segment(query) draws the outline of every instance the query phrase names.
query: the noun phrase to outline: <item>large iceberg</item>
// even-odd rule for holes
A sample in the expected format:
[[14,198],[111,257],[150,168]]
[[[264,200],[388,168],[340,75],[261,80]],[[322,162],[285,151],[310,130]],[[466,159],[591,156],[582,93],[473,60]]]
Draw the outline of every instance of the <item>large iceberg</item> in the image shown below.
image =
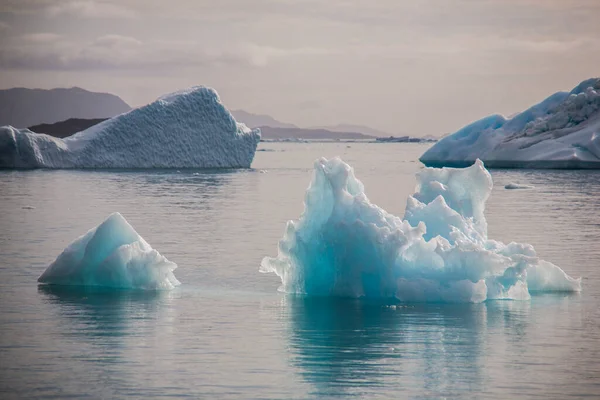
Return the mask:
[[178,267],[175,263],[171,262],[150,246],[133,228],[120,213],[113,213],[104,222],[71,243],[43,273],[38,279],[38,283],[60,285],[112,288],[119,289],[168,290],[180,284],[172,272]]
[[484,207],[492,189],[492,178],[479,159],[472,167],[463,169],[443,168],[426,168],[418,173],[417,192],[408,198],[404,219],[390,214],[370,202],[365,193],[363,185],[355,176],[353,169],[338,158],[327,160],[323,158],[316,161],[313,179],[306,193],[304,212],[298,221],[289,221],[275,258],[265,257],[261,264],[260,272],[273,272],[281,278],[283,292],[320,296],[363,297],[382,299],[396,298],[402,301],[447,302],[480,302],[490,299],[529,300],[531,291],[557,291],[576,292],[581,290],[581,281],[570,277],[557,266],[539,259],[531,245],[514,243],[506,244],[488,239]]
[[64,139],[58,139],[50,136],[8,126],[0,127],[0,168],[248,168],[252,162],[260,136],[260,130],[247,128],[244,124],[237,123],[231,114],[222,104],[216,91],[206,87],[194,87],[187,90],[176,92],[162,97],[152,103],[117,116]]
[[429,166],[446,166],[463,167],[473,164],[478,158],[483,160],[488,167],[509,168],[600,168],[600,78],[592,78],[581,83],[570,92],[557,92],[540,103],[509,119],[499,115],[493,115],[477,121],[442,139],[421,156],[420,161]]

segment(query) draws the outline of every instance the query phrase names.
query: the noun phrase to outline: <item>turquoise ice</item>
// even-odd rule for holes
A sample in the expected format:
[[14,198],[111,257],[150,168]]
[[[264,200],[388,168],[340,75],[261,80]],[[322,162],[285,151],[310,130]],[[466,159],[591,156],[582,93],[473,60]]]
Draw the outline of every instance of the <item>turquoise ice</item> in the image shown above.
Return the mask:
[[322,158],[315,162],[313,179],[306,193],[304,212],[297,221],[289,221],[278,247],[278,257],[262,259],[260,272],[277,274],[282,280],[280,291],[317,296],[363,297],[385,299],[394,298],[404,301],[439,302],[480,302],[490,299],[528,300],[532,291],[581,291],[581,281],[570,277],[557,266],[539,259],[532,245],[514,243],[506,244],[488,238],[484,209],[493,185],[491,176],[479,159],[473,166],[464,169],[444,168],[425,168],[417,174],[417,192],[408,198],[404,219],[393,215],[368,201],[363,184],[356,177],[352,168],[338,158],[329,160]]
[[101,224],[70,244],[44,272],[38,279],[38,283],[61,285],[126,289],[163,290],[172,289],[180,284],[172,272],[178,267],[175,263],[169,261],[143,239],[125,219],[120,213],[113,213]]

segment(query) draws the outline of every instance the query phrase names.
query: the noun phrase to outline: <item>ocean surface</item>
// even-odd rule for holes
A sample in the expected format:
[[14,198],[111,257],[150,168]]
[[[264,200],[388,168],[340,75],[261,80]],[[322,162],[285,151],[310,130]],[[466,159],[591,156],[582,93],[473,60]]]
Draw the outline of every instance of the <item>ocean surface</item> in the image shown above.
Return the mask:
[[[86,399],[137,398],[276,399],[339,398],[400,399],[451,398],[496,399],[523,398],[558,399],[600,397],[600,171],[492,170],[495,186],[486,210],[490,239],[531,243],[543,259],[553,262],[575,277],[583,276],[583,293],[534,296],[531,301],[490,301],[480,304],[406,304],[393,308],[357,300],[308,299],[278,293],[279,277],[258,273],[261,258],[275,255],[287,220],[299,218],[315,158],[339,156],[354,167],[372,202],[397,215],[403,215],[406,199],[415,189],[415,173],[423,166],[416,160],[429,146],[421,144],[334,143],[261,143],[250,171],[0,171],[0,398],[65,398]],[[69,243],[95,226],[114,211],[119,211],[152,246],[180,267],[174,272],[183,285],[173,291],[161,293],[77,291],[38,286],[36,279]],[[528,190],[505,190],[504,185],[511,182],[535,186]]]

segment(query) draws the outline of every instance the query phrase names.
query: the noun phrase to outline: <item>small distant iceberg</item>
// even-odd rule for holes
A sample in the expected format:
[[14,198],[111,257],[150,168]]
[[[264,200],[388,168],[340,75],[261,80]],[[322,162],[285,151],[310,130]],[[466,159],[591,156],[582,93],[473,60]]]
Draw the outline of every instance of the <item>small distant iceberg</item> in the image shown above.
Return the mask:
[[59,139],[48,135],[35,133],[27,129],[18,129],[11,126],[0,127],[0,168],[24,169],[43,168],[69,169],[114,168],[249,168],[260,140],[260,129],[248,129],[244,124],[238,123],[221,102],[215,89],[199,86],[164,96],[151,103],[102,122],[64,139]]
[[86,287],[97,287],[119,289],[168,290],[181,284],[172,273],[178,266],[174,263],[169,261],[143,239],[125,219],[120,213],[113,213],[101,224],[70,244],[44,272],[38,279],[38,283],[47,284]]
[[534,189],[534,186],[516,183],[511,182],[511,183],[505,185],[504,188],[507,189],[511,190],[514,189]]
[[526,110],[508,119],[500,115],[492,115],[470,124],[442,139],[425,152],[419,159],[427,166],[436,167],[463,167],[471,165],[478,159],[483,160],[488,168],[547,168],[570,169],[600,169],[600,78],[593,78],[582,82],[569,92],[558,92]]
[[473,166],[464,169],[444,168],[426,168],[417,174],[417,192],[408,198],[404,219],[392,215],[369,201],[363,185],[355,176],[352,168],[338,158],[329,160],[322,158],[315,162],[313,179],[306,193],[304,212],[297,221],[288,221],[283,238],[279,242],[277,258],[264,257],[259,271],[278,275],[282,282],[281,291],[314,296],[361,297],[380,299],[396,299],[409,302],[480,302],[493,299],[528,300],[531,292],[577,292],[581,290],[581,280],[572,278],[557,266],[539,259],[532,245],[513,243],[505,244],[488,238],[484,208],[493,186],[491,176],[479,159]]

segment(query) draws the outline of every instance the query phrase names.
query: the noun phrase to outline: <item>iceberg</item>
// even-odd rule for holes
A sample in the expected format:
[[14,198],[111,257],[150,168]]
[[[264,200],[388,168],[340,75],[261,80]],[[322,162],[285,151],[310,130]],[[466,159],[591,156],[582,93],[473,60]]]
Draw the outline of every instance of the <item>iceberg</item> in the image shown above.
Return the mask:
[[493,115],[479,120],[440,140],[422,155],[419,160],[427,166],[440,167],[444,166],[463,167],[473,164],[477,158],[483,160],[488,168],[600,168],[600,78],[593,78],[582,82],[570,92],[557,92],[540,103],[509,119],[499,115]]
[[237,123],[231,114],[222,104],[216,91],[210,88],[200,86],[166,95],[153,102],[100,123],[64,139],[60,139],[9,126],[0,127],[0,168],[76,168],[80,169],[89,168],[249,168],[253,159],[257,145],[260,140],[260,129],[248,129],[244,124]]
[[513,243],[505,244],[488,238],[484,208],[493,186],[491,176],[479,159],[469,169],[425,168],[417,174],[417,192],[408,198],[404,219],[392,215],[369,201],[362,183],[355,177],[353,169],[338,158],[329,160],[322,158],[315,162],[313,179],[305,195],[305,209],[298,221],[288,221],[276,258],[264,257],[259,272],[277,274],[283,282],[280,291],[315,296],[362,297],[377,299],[396,299],[409,302],[480,302],[493,299],[527,300],[533,291],[546,292],[556,291],[577,292],[581,290],[581,280],[571,278],[559,267],[539,259],[532,245]]
[[178,267],[175,263],[171,262],[150,246],[133,228],[120,213],[112,213],[102,224],[92,229],[69,245],[58,257],[42,274],[38,279],[39,283],[45,284],[123,289],[161,290],[172,289],[180,284],[172,272]]

